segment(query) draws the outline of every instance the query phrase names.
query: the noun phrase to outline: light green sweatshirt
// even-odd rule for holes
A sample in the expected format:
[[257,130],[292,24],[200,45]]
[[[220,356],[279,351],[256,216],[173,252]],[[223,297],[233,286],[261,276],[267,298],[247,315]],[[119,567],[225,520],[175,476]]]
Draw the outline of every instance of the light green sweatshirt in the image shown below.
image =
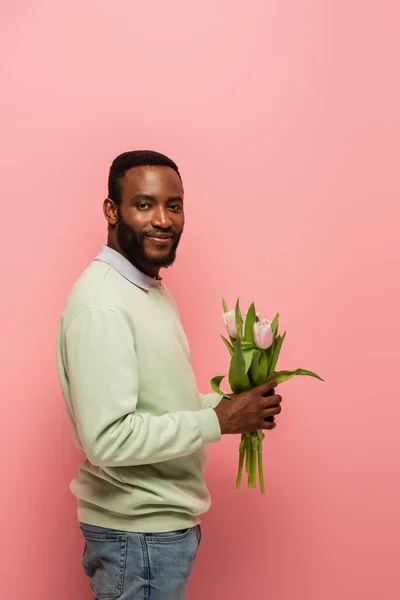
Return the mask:
[[76,282],[65,305],[59,328],[57,355],[59,375],[71,422],[75,441],[86,457],[71,485],[71,489],[78,499],[78,517],[81,522],[108,528],[137,532],[159,532],[196,526],[200,521],[199,516],[210,508],[210,496],[203,479],[206,462],[206,445],[218,441],[222,435],[214,408],[221,398],[216,394],[199,395],[191,365],[189,348],[172,295],[161,282],[143,274],[121,255],[104,245],[98,256]]

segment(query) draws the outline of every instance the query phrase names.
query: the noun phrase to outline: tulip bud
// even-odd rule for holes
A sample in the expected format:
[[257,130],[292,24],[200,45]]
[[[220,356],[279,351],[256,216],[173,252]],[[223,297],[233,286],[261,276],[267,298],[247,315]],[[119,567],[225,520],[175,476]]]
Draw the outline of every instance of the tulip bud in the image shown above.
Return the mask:
[[228,334],[231,338],[236,339],[238,336],[238,332],[235,315],[235,310],[231,310],[223,314],[223,316],[226,330]]
[[267,319],[263,319],[263,320],[254,324],[253,330],[254,340],[257,346],[262,349],[267,349],[272,345],[273,341],[273,335],[271,326],[271,322]]

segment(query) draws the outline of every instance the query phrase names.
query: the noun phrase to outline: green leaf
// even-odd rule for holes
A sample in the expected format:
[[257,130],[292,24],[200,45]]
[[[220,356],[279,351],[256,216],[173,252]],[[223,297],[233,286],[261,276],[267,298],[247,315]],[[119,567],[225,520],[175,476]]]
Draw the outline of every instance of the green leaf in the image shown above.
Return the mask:
[[254,349],[247,349],[243,350],[243,354],[245,363],[245,370],[246,374],[247,374],[251,366],[254,353],[257,351],[253,348]]
[[272,375],[271,379],[275,380],[278,383],[282,383],[297,375],[304,376],[308,376],[315,377],[321,381],[325,381],[321,377],[314,373],[310,371],[302,369],[297,369],[292,371],[285,370],[276,372]]
[[271,326],[274,338],[276,337],[278,331],[279,321],[279,313],[277,313],[271,324]]
[[222,339],[229,351],[231,356],[233,356],[234,350],[233,346],[225,337],[221,335],[221,339]]
[[286,335],[286,331],[282,336],[277,335],[273,348],[271,360],[269,366],[269,374],[271,375],[275,370],[279,356],[282,345]]
[[268,369],[268,360],[267,355],[264,351],[260,351],[259,370],[258,376],[257,385],[261,385],[267,381]]
[[240,310],[239,299],[238,297],[235,309],[235,315],[236,323],[238,331],[238,338],[239,340],[243,339],[243,320],[242,315]]
[[225,301],[225,299],[222,299],[224,313],[229,312],[229,309]]
[[254,344],[253,328],[257,318],[256,315],[256,311],[255,306],[253,301],[247,313],[245,320],[245,325],[244,338],[246,342]]
[[254,352],[251,365],[250,367],[249,374],[250,381],[253,386],[256,386],[258,381],[259,375],[259,363],[260,353],[261,351],[257,349]]
[[250,388],[250,382],[245,370],[245,362],[241,345],[239,338],[234,342],[234,353],[231,360],[229,374],[229,381],[231,388],[234,393],[240,393]]
[[245,341],[242,341],[241,343],[243,351],[245,349],[257,349],[257,347],[254,343],[250,343]]
[[229,399],[230,399],[230,397],[227,393],[222,391],[220,388],[220,384],[222,380],[223,380],[225,376],[215,376],[211,381],[211,386],[214,391],[220,395]]
[[265,350],[266,356],[267,356],[268,366],[268,371],[267,376],[271,371],[270,366],[272,359],[275,341],[276,340],[274,340],[271,346]]

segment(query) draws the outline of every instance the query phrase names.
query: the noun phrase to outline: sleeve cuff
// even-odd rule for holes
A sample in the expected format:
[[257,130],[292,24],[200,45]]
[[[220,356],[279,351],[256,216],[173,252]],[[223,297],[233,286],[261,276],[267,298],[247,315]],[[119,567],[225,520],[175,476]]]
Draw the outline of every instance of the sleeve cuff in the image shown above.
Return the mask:
[[218,405],[222,398],[222,396],[215,392],[207,394],[200,394],[203,409],[204,408],[214,408]]
[[213,408],[208,408],[196,412],[195,415],[197,423],[200,429],[203,442],[203,444],[209,444],[217,442],[221,439],[221,430],[218,418],[216,413]]

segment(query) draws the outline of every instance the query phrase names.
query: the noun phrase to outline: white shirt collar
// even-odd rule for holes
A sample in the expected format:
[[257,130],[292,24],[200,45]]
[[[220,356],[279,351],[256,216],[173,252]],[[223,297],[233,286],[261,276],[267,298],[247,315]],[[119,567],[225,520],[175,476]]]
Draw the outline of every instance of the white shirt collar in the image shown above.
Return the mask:
[[155,278],[149,276],[145,274],[137,268],[121,254],[108,246],[102,245],[99,254],[94,259],[107,263],[119,272],[125,278],[135,285],[147,291],[149,290],[154,283],[160,281]]

